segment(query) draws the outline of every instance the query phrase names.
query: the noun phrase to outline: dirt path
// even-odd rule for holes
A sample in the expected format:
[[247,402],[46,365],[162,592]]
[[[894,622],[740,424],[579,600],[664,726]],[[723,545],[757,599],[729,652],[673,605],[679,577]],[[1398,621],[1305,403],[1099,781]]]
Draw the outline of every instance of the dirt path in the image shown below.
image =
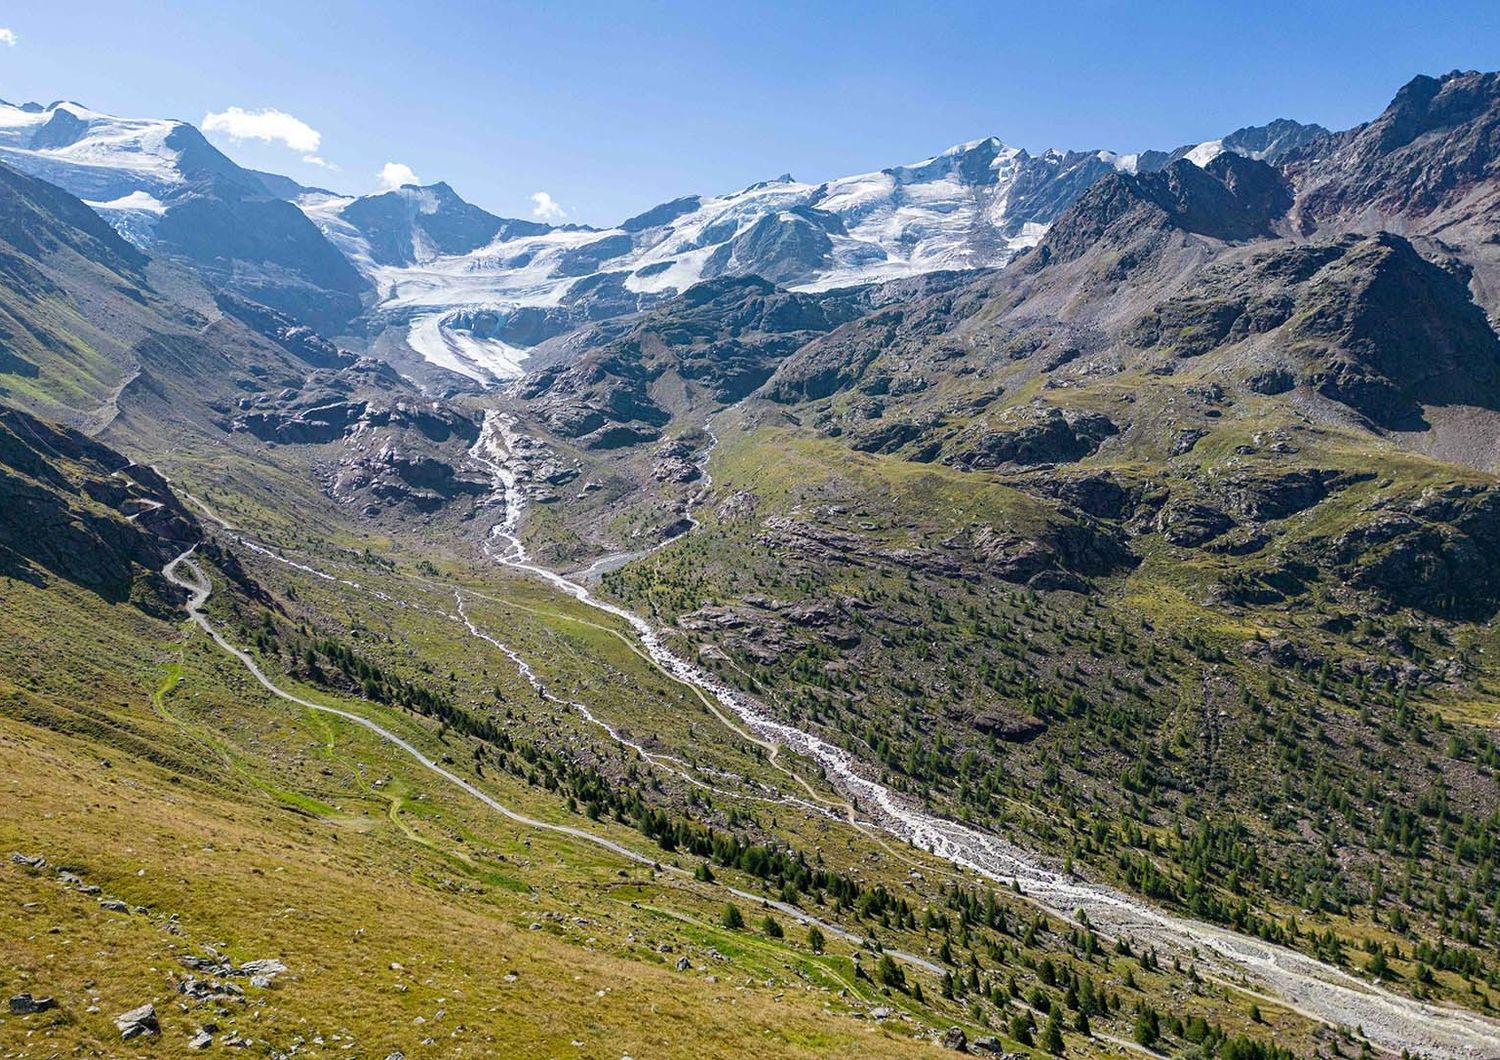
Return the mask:
[[[276,697],[306,709],[341,718],[369,730],[426,768],[504,817],[526,827],[558,834],[598,846],[637,864],[691,880],[692,873],[680,867],[660,864],[657,860],[607,838],[570,826],[541,821],[508,807],[472,783],[443,767],[404,739],[359,714],[307,700],[282,689],[269,679],[251,655],[231,644],[210,622],[202,609],[212,591],[211,583],[192,559],[196,545],[168,562],[162,575],[191,594],[186,609],[193,623],[205,631],[219,648],[237,660],[263,688]],[[778,911],[801,924],[818,926],[825,934],[862,946],[864,936],[813,916],[792,905],[734,887],[720,886],[716,890]],[[928,959],[898,950],[889,949],[882,951],[939,977],[944,969]]]

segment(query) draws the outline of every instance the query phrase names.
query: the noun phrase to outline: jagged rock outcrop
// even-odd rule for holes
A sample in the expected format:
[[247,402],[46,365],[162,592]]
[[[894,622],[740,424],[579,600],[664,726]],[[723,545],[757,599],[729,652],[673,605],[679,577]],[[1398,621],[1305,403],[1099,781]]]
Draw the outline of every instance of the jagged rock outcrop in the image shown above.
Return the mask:
[[1108,417],[1098,413],[1078,412],[1050,407],[1031,407],[1009,411],[971,436],[955,443],[943,462],[967,471],[990,470],[1007,466],[1074,462],[1096,451],[1103,440],[1118,432]]
[[1447,618],[1473,620],[1492,617],[1500,607],[1500,492],[1493,487],[1453,485],[1435,489],[1367,514],[1357,525],[1331,539],[1318,539],[1307,548],[1314,561],[1331,569],[1350,586],[1398,607],[1408,607]]
[[1103,246],[1120,246],[1139,241],[1143,236],[1171,229],[1230,241],[1272,236],[1274,223],[1292,206],[1292,194],[1279,172],[1269,164],[1227,152],[1200,167],[1182,158],[1158,172],[1137,174],[1116,173],[1097,182],[1057,220],[1030,260],[1030,268],[1075,260]]
[[154,597],[168,595],[157,573],[170,558],[201,538],[201,528],[158,473],[75,431],[49,424],[14,409],[0,407],[0,570],[9,577],[39,583],[48,575],[72,581],[112,601],[128,600],[143,583]]

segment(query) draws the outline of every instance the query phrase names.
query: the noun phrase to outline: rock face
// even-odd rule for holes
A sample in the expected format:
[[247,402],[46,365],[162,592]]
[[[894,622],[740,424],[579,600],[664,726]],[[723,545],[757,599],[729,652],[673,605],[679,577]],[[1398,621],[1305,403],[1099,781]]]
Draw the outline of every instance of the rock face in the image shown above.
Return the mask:
[[489,491],[488,479],[470,469],[466,451],[478,437],[479,425],[467,414],[442,401],[424,397],[382,361],[359,360],[338,369],[312,371],[299,385],[242,397],[230,428],[279,445],[316,446],[325,449],[317,468],[327,491],[342,502],[363,504],[370,515],[393,508],[420,513],[431,513],[460,498],[481,496]]
[[833,250],[831,235],[847,236],[847,232],[837,216],[808,206],[785,213],[768,214],[729,241],[719,246],[709,258],[704,271],[706,277],[729,275],[756,275],[775,283],[797,281],[827,269]]
[[222,311],[237,318],[253,330],[274,342],[300,360],[315,367],[334,369],[352,364],[355,358],[337,347],[311,328],[269,307],[225,291],[216,292],[215,301]]
[[855,531],[808,520],[779,517],[768,518],[756,542],[821,567],[884,567],[915,570],[945,578],[976,580],[989,577],[1040,588],[1084,588],[1083,579],[1129,568],[1137,563],[1119,532],[1092,522],[1060,518],[1048,527],[1020,533],[980,524],[926,548],[895,548],[874,546]]
[[257,393],[239,400],[239,414],[230,422],[231,429],[250,433],[261,439],[286,444],[324,444],[364,431],[385,429],[410,430],[438,445],[455,439],[472,443],[479,433],[474,420],[444,403],[422,397],[383,362],[362,359],[338,371],[318,371],[310,374],[296,386]]
[[1442,77],[1418,76],[1405,85],[1378,118],[1353,130],[1323,138],[1291,154],[1286,163],[1300,189],[1297,215],[1304,228],[1319,227],[1338,217],[1373,208],[1388,217],[1403,214],[1424,215],[1464,197],[1474,188],[1500,175],[1500,73],[1454,72]]
[[10,577],[36,582],[45,573],[73,581],[113,601],[127,600],[142,579],[155,585],[156,573],[171,557],[202,537],[197,520],[181,505],[160,475],[79,433],[42,422],[16,410],[0,407],[0,569]]
[[1157,517],[1157,528],[1164,538],[1172,544],[1185,547],[1194,547],[1202,545],[1216,538],[1234,526],[1233,520],[1225,513],[1207,505],[1189,502],[1173,502],[1163,508]]
[[1060,218],[1045,237],[1033,262],[1038,265],[1075,260],[1103,245],[1121,245],[1138,238],[1142,232],[1170,228],[1227,241],[1238,241],[1273,235],[1273,224],[1291,208],[1293,197],[1281,174],[1268,164],[1233,154],[1222,154],[1201,168],[1182,158],[1160,172],[1135,175],[1118,173],[1096,183]]
[[1066,412],[1053,406],[1014,411],[1003,418],[995,429],[984,429],[973,439],[960,442],[944,460],[955,467],[969,471],[998,468],[1003,466],[1074,462],[1096,451],[1103,440],[1117,432],[1115,425],[1103,414]]
[[652,469],[652,477],[657,481],[683,484],[695,481],[701,478],[701,472],[694,460],[694,450],[683,441],[673,441],[659,448],[655,454],[656,461]]
[[1492,487],[1450,486],[1430,491],[1368,515],[1363,521],[1331,540],[1321,539],[1308,546],[1309,561],[1332,568],[1349,586],[1369,592],[1399,607],[1409,607],[1444,617],[1469,620],[1490,618],[1500,607],[1500,561],[1500,494]]
[[698,286],[648,314],[637,326],[584,352],[572,363],[545,368],[528,376],[518,385],[518,394],[548,429],[563,437],[582,439],[589,448],[611,448],[656,440],[672,415],[661,392],[684,386],[715,404],[728,404],[743,398],[767,379],[779,361],[815,335],[824,333],[857,315],[859,303],[853,298],[829,298],[788,293],[757,277],[718,280]]
[[339,211],[339,216],[363,237],[371,260],[380,265],[406,266],[440,256],[466,254],[497,239],[541,235],[552,229],[546,224],[497,217],[463,200],[444,182],[425,186],[407,185],[391,191],[352,200]]
[[1357,243],[1313,277],[1298,307],[1298,318],[1286,330],[1293,344],[1315,357],[1310,381],[1320,392],[1359,411],[1381,426],[1403,429],[1422,426],[1421,405],[1461,403],[1500,407],[1500,341],[1460,278],[1422,259],[1405,239],[1383,233]]

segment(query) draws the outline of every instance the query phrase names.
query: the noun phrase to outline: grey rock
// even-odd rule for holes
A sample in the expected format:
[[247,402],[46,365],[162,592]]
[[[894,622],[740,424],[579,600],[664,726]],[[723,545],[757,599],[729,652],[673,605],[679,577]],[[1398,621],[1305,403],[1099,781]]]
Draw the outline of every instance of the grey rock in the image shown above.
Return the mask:
[[968,1052],[968,1043],[966,1034],[962,1028],[955,1026],[947,1029],[941,1037],[940,1044],[945,1048],[959,1052]]
[[35,998],[31,993],[20,993],[10,998],[8,1005],[10,1013],[14,1015],[25,1015],[39,1013],[55,1007],[55,1000],[50,997]]
[[159,1033],[160,1029],[154,1006],[148,1003],[114,1017],[114,1023],[121,1033],[122,1039],[128,1040],[145,1035]]
[[1202,545],[1226,532],[1235,525],[1233,520],[1225,513],[1207,505],[1186,501],[1174,501],[1162,509],[1156,521],[1157,528],[1170,543],[1182,547],[1194,547]]
[[248,961],[238,966],[235,973],[253,977],[262,976],[270,978],[287,971],[287,967],[279,960],[267,958]]

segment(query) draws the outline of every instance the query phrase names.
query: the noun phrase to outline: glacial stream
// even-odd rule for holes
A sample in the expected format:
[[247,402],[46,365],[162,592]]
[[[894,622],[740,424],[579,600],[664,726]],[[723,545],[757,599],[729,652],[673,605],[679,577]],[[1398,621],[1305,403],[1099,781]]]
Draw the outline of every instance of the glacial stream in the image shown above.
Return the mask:
[[1074,920],[1080,912],[1104,936],[1125,936],[1166,953],[1196,958],[1204,968],[1227,979],[1243,978],[1306,1015],[1334,1025],[1362,1029],[1373,1044],[1397,1053],[1404,1049],[1436,1057],[1500,1059],[1500,1022],[1461,1008],[1429,1004],[1401,996],[1299,952],[1159,909],[1139,899],[1048,867],[1040,858],[997,836],[923,811],[872,778],[848,751],[770,716],[761,705],[670,650],[660,632],[640,615],[598,597],[584,585],[532,561],[519,536],[525,502],[514,458],[514,433],[503,415],[490,411],[471,455],[492,474],[503,515],[491,531],[486,551],[499,563],[543,580],[582,603],[622,620],[633,630],[646,653],[665,672],[712,697],[760,739],[780,745],[819,764],[830,783],[864,815],[889,834],[1001,885],[1018,884],[1026,896],[1059,917]]

